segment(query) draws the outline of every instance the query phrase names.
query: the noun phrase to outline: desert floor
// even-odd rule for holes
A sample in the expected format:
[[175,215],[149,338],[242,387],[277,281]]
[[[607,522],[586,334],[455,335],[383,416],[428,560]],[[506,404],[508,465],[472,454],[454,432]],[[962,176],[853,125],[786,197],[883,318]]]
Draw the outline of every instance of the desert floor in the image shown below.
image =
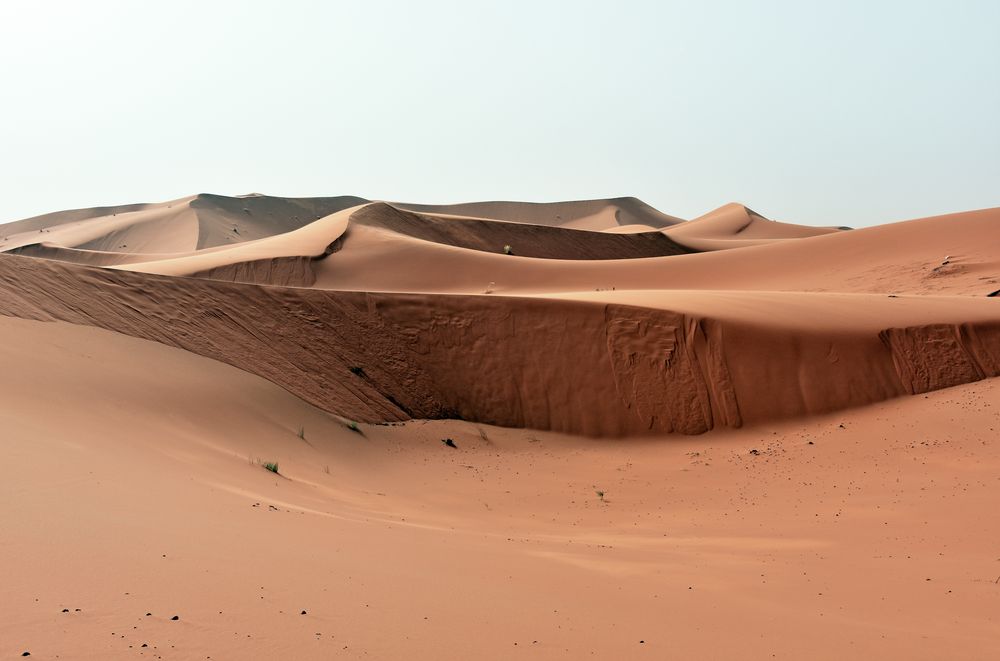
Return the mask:
[[[1000,465],[1000,384],[994,379],[823,416],[693,436],[593,439],[447,420],[359,426],[360,432],[261,378],[188,352],[102,330],[66,324],[0,318],[0,378],[5,474],[0,487],[5,506],[0,562],[8,570],[0,603],[0,655],[71,659],[422,658],[430,659],[667,658],[991,658],[1000,654],[1000,519],[995,514]],[[277,476],[259,465],[278,461]]]

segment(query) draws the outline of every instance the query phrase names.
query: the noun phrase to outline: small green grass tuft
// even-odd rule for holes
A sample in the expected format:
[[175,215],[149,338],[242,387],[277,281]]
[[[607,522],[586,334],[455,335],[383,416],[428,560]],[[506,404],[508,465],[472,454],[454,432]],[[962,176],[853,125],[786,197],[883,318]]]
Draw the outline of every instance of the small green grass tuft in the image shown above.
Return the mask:
[[265,469],[273,473],[278,474],[279,472],[279,466],[277,462],[267,462],[262,465]]

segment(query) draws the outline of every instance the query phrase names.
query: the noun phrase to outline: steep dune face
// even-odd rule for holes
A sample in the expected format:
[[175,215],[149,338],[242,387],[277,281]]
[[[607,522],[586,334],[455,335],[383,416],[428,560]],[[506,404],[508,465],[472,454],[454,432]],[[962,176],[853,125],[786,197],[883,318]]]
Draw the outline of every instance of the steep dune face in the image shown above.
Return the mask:
[[[67,212],[51,215],[52,224],[35,230],[5,234],[0,246],[5,251],[41,243],[67,248],[126,254],[189,251],[197,247],[199,221],[190,204],[197,198],[191,197],[160,204],[142,205],[135,209],[119,212],[115,209],[108,215],[80,212]],[[12,229],[16,229],[21,223],[12,223]],[[31,219],[21,222],[33,224]]]
[[[93,328],[0,317],[0,395],[7,498],[0,563],[8,569],[0,602],[0,646],[8,658],[102,660],[141,657],[326,661],[332,658],[428,660],[744,658],[984,659],[1000,656],[995,612],[998,517],[985,515],[995,503],[1000,447],[996,440],[998,379],[818,418],[704,436],[594,442],[554,434],[441,421],[359,427],[364,436],[263,379],[185,351]],[[278,476],[263,469],[263,461],[279,462]]]
[[745,206],[735,203],[731,203],[688,222],[663,229],[664,234],[697,251],[727,249],[765,244],[788,239],[796,239],[833,233],[841,230],[834,228],[823,228],[771,221]]
[[[259,195],[239,197],[201,194],[168,202],[59,212],[4,225],[0,250],[8,251],[36,244],[45,244],[61,248],[118,253],[125,255],[189,252],[261,239],[296,230],[326,216],[368,202],[362,198],[350,196],[311,198],[282,198]],[[71,252],[64,252],[60,257],[70,262]]]
[[[717,306],[698,306],[686,311],[611,303],[576,307],[562,302],[476,297],[400,297],[369,295],[377,311],[399,337],[410,338],[432,380],[448,393],[448,404],[464,418],[508,426],[523,426],[596,435],[616,435],[654,431],[700,433],[710,429],[822,413],[995,375],[1000,354],[1000,313],[990,301],[940,299],[936,305],[897,309],[885,297],[857,297],[853,300],[800,302],[813,323],[797,325],[766,321],[789,304],[780,297],[758,296],[751,304],[760,319],[722,313]],[[925,345],[921,354],[886,339],[901,333],[919,337],[946,329],[954,341]],[[819,322],[829,307],[864,308],[864,323],[826,327]],[[912,372],[936,375],[919,390],[912,389]],[[958,373],[950,364],[956,354],[964,355],[968,368]],[[455,363],[481,366],[481,371],[454,369]]]
[[590,230],[603,230],[620,226],[640,224],[656,228],[661,228],[684,222],[680,219],[666,214],[633,197],[547,203],[511,202],[505,201],[479,202],[445,205],[435,205],[404,203],[392,203],[397,207],[412,211],[487,219]]
[[553,226],[459,217],[441,217],[410,212],[385,203],[374,203],[360,208],[351,215],[351,225],[376,228],[423,241],[486,252],[501,253],[509,247],[513,255],[548,259],[581,260],[637,258],[682,254],[692,252],[657,231],[619,235]]
[[[0,314],[39,319],[56,319],[95,326],[177,346],[259,374],[325,410],[350,419],[368,422],[447,417],[592,435],[618,435],[658,431],[700,433],[715,428],[823,412],[995,375],[1000,361],[1000,326],[994,300],[943,298],[934,305],[896,308],[887,297],[855,297],[865,312],[866,323],[850,326],[766,324],[736,315],[674,310],[669,300],[659,307],[507,297],[357,294],[246,285],[110,271],[6,255],[0,261]],[[750,305],[765,320],[787,306],[783,299],[763,296]],[[929,343],[916,355],[905,337],[945,337],[948,328],[953,340]],[[826,305],[821,296],[809,299],[817,319]],[[952,366],[956,355],[966,356],[967,367],[956,371]]]

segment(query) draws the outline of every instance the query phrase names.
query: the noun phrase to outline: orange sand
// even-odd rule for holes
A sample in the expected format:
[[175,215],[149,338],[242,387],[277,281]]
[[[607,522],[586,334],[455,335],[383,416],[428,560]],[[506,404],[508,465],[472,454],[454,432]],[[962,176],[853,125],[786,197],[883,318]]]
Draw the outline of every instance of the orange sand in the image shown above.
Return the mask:
[[546,204],[496,202],[441,206],[374,202],[352,197],[307,199],[199,195],[167,203],[62,212],[5,225],[0,236],[0,353],[7,517],[0,559],[10,569],[0,607],[0,655],[45,658],[410,658],[417,659],[604,658],[991,658],[1000,654],[995,517],[988,516],[997,495],[1000,347],[1000,267],[1000,210],[984,210],[852,230],[777,223],[734,203],[686,222],[630,198]]

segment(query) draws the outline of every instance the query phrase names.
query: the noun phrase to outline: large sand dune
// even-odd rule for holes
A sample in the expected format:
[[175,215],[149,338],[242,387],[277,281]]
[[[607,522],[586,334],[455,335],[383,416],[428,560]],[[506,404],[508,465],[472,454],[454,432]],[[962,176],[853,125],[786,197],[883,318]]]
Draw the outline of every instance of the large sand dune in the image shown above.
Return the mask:
[[[203,195],[108,216],[105,210],[48,216],[56,224],[27,231],[50,240],[26,244],[23,231],[8,236],[15,254],[0,260],[3,314],[93,325],[178,346],[258,373],[333,414],[363,422],[452,417],[495,424],[601,436],[673,431],[693,433],[821,413],[978,380],[1000,372],[1000,312],[988,293],[997,288],[1000,212],[989,209],[846,232],[772,222],[740,205],[729,205],[690,222],[675,221],[662,232],[616,233],[579,229],[579,220],[626,209],[664,225],[636,199],[541,205],[496,203],[447,208],[472,215],[436,215],[442,208],[368,202],[348,197],[289,200],[259,196],[232,198]],[[684,241],[736,242],[727,249],[694,253],[664,235]],[[110,248],[126,236],[143,251]],[[185,234],[188,250],[177,250],[178,236]]]

